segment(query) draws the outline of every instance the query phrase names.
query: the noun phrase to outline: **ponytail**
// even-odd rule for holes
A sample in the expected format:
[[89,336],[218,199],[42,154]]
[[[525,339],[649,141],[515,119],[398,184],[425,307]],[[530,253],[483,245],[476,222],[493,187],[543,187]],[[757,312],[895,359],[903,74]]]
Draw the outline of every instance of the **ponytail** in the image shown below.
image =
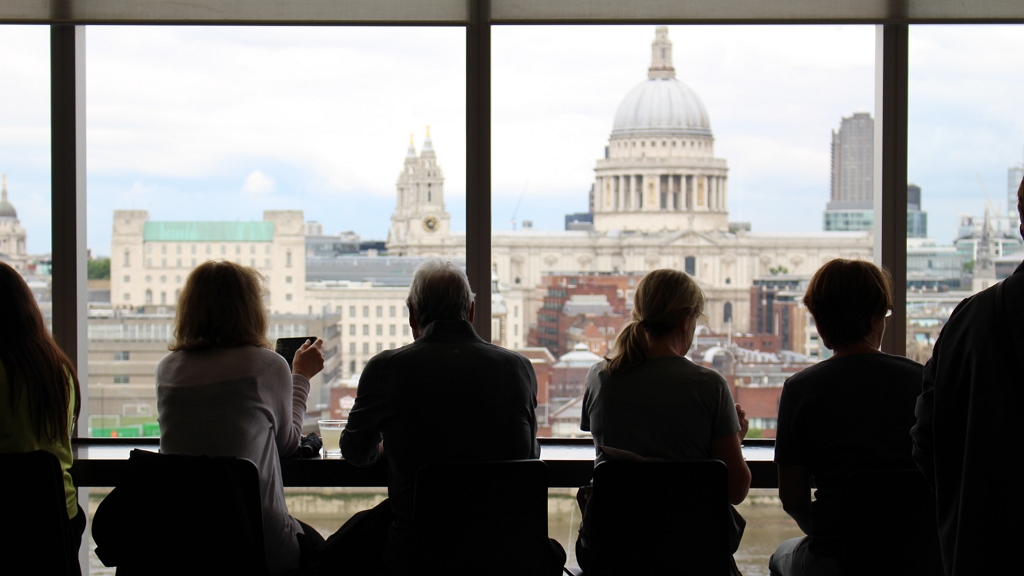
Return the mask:
[[614,354],[611,358],[607,358],[607,369],[611,372],[632,368],[640,364],[647,358],[648,350],[647,333],[641,320],[637,318],[634,310],[630,321],[624,327],[617,336],[614,345]]
[[629,322],[625,325],[616,338],[613,349],[606,358],[606,369],[610,372],[630,369],[643,363],[648,357],[648,335],[659,337],[668,334],[684,320],[702,313],[705,305],[705,296],[697,284],[686,274],[678,270],[660,269],[648,273],[638,283]]

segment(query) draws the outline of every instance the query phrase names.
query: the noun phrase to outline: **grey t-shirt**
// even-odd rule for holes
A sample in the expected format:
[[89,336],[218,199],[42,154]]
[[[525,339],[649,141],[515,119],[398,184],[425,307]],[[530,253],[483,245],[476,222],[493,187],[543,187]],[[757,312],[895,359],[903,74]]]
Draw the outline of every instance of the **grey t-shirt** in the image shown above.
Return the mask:
[[[740,428],[731,394],[724,378],[715,371],[699,366],[684,357],[651,357],[639,366],[612,374],[606,370],[606,361],[593,366],[587,375],[580,429],[592,432],[596,446],[606,446],[629,451],[645,457],[677,461],[709,459],[711,440],[739,432]],[[604,460],[599,452],[596,464]]]

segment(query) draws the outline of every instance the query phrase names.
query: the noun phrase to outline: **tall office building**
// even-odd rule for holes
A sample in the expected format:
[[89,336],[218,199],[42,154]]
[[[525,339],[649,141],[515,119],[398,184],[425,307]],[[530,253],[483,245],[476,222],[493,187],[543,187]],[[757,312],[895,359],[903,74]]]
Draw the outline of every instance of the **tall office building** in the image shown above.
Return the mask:
[[873,119],[869,113],[855,113],[850,117],[842,118],[840,129],[832,132],[831,157],[831,199],[826,208],[824,230],[831,231],[871,230],[873,223],[873,143],[874,126]]
[[[873,155],[874,121],[870,114],[861,112],[842,119],[839,131],[832,131],[831,190],[831,199],[824,214],[824,231],[869,231],[873,229]],[[921,187],[908,183],[907,236],[911,238],[927,238],[927,213],[921,210]]]
[[849,117],[844,117],[838,132],[832,131],[832,165],[831,200],[829,207],[841,208],[852,207],[871,209],[873,200],[873,147],[874,121],[869,113],[856,113]]
[[1019,227],[1020,223],[1017,205],[1017,190],[1024,176],[1024,165],[1008,168],[1008,182],[1006,212],[1010,222],[1009,228],[1013,230]]
[[927,213],[921,210],[921,188],[917,185],[910,183],[907,189],[907,238],[927,238]]

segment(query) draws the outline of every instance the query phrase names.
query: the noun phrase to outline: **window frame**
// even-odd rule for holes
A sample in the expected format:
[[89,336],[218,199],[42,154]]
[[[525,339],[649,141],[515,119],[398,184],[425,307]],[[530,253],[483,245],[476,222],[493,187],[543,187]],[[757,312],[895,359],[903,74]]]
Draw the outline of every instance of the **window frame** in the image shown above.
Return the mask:
[[[83,389],[82,408],[88,413],[86,262],[86,213],[85,36],[88,24],[187,25],[453,26],[466,28],[466,190],[467,275],[478,297],[475,327],[483,339],[490,341],[491,297],[491,27],[497,25],[594,24],[876,24],[876,111],[875,182],[875,261],[890,270],[896,286],[906,285],[907,89],[909,24],[953,24],[1024,23],[1024,3],[982,0],[965,5],[958,0],[914,0],[902,3],[883,3],[867,0],[836,3],[825,0],[780,0],[768,3],[751,0],[730,0],[677,3],[669,0],[636,0],[627,4],[611,0],[571,0],[553,3],[546,0],[425,0],[421,2],[380,3],[375,0],[343,0],[327,3],[287,0],[269,3],[240,0],[198,0],[189,4],[165,0],[98,0],[64,3],[16,1],[0,3],[0,24],[50,25],[51,195],[53,335],[79,371]],[[905,291],[897,290],[893,316],[881,348],[892,354],[905,354]]]

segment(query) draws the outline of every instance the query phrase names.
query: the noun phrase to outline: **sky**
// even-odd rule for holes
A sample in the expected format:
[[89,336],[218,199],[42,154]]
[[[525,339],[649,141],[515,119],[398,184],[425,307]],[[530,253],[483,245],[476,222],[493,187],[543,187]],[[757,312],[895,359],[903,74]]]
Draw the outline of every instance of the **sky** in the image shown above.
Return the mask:
[[[419,151],[428,126],[445,177],[445,198],[455,231],[465,227],[465,32],[463,28],[89,27],[87,33],[87,146],[88,242],[95,255],[108,254],[114,209],[148,209],[153,220],[260,220],[264,209],[299,209],[330,233],[352,230],[369,239],[385,239],[395,198],[395,184],[411,134]],[[751,222],[755,231],[820,231],[829,194],[831,133],[845,115],[874,111],[874,26],[670,26],[677,77],[699,95],[710,116],[717,156],[729,162],[730,220]],[[595,163],[603,154],[619,101],[646,77],[654,26],[510,26],[493,28],[492,65],[493,228],[510,230],[513,221],[533,220],[536,228],[561,229],[565,213],[585,211]],[[958,213],[983,214],[987,190],[993,209],[1006,210],[1007,168],[1024,160],[1024,26],[911,26],[908,180],[921,186],[931,237],[942,245],[952,242]],[[26,230],[31,254],[50,250],[48,28],[0,25],[0,172],[7,174],[10,197]]]

